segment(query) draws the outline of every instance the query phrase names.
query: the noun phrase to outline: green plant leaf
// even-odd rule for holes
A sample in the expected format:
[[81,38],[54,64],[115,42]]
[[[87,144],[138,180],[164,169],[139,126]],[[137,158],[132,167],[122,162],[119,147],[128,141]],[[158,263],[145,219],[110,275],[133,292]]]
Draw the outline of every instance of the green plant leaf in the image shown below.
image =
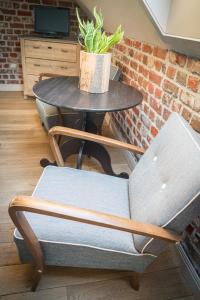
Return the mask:
[[[84,49],[84,50],[88,52],[100,54],[108,52],[110,48],[114,45],[118,43],[122,40],[124,32],[122,30],[120,25],[112,35],[108,36],[106,35],[105,31],[102,30],[103,26],[103,17],[101,13],[102,12],[97,13],[96,7],[94,7],[93,12],[94,18],[94,22],[93,20],[85,22],[85,21],[80,19],[78,8],[76,8],[76,13],[78,21],[80,32],[80,34],[81,40],[79,38],[79,42]],[[81,42],[82,39],[83,42]]]

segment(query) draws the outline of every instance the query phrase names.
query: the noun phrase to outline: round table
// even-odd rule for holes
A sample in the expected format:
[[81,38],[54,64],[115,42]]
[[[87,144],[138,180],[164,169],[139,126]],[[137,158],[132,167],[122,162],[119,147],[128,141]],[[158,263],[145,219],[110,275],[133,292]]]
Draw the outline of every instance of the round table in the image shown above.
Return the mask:
[[[88,132],[97,133],[101,133],[101,128],[103,121],[106,112],[112,112],[124,110],[131,108],[141,103],[143,97],[141,92],[134,88],[117,81],[110,81],[108,92],[101,94],[88,93],[80,90],[79,87],[79,77],[54,77],[49,79],[43,80],[34,85],[33,90],[34,95],[41,101],[57,107],[59,114],[62,120],[61,108],[65,108],[81,112],[83,115],[81,129]],[[100,144],[94,142],[72,139],[60,144],[60,148],[64,159],[73,154],[78,154],[77,164],[77,168],[81,168],[83,157],[83,155],[87,155],[93,157],[99,161],[106,174],[123,177],[127,178],[127,174],[122,173],[118,175],[115,174],[112,169],[110,156],[106,149]],[[47,164],[43,161],[43,166]]]

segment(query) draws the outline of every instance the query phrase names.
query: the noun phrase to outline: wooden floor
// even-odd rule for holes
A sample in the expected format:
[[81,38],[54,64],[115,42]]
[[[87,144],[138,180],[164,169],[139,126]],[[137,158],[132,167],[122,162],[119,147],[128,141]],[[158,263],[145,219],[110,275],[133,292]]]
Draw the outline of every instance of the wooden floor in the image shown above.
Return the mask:
[[[130,287],[127,279],[116,279],[112,272],[103,273],[99,272],[90,273],[67,269],[50,270],[44,275],[37,292],[32,294],[30,291],[30,282],[31,266],[20,264],[18,256],[12,237],[14,227],[8,216],[7,209],[10,199],[17,194],[31,195],[31,194],[42,171],[39,162],[42,157],[47,157],[51,158],[47,136],[42,127],[39,120],[34,101],[32,100],[23,100],[21,92],[0,92],[0,299],[5,300],[38,300],[42,299],[55,300],[89,300],[94,299],[104,300],[108,299],[123,300],[135,299],[142,300],[172,299],[193,300],[191,292],[185,286],[181,276],[181,265],[174,248],[170,248],[158,258],[154,264],[149,267],[141,278],[141,288],[139,292],[133,291]],[[125,162],[123,156],[116,151],[112,151],[112,157],[114,168],[117,172],[122,171],[128,171],[128,167]],[[100,167],[93,162],[86,161],[84,168],[101,171]],[[72,166],[75,163],[73,157],[68,165]],[[96,282],[90,283],[95,280]]]

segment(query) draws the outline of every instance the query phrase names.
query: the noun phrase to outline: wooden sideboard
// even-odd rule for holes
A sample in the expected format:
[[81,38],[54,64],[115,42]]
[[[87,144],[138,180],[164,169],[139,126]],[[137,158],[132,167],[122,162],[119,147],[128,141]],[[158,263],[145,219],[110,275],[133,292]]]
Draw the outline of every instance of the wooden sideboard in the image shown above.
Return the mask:
[[22,65],[24,85],[24,98],[27,98],[27,96],[33,96],[32,88],[35,83],[38,82],[41,73],[45,73],[68,76],[78,76],[80,67],[80,45],[75,41],[45,38],[35,37],[22,37],[21,40],[21,47]]

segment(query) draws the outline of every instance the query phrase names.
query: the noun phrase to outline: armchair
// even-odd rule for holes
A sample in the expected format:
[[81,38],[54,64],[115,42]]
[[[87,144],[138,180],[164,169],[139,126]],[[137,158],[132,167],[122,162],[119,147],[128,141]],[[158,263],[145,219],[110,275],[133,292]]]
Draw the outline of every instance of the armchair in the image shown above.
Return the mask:
[[[174,113],[166,123],[145,153],[138,147],[100,136],[68,128],[54,127],[49,132],[50,144],[58,166],[49,166],[45,168],[32,196],[17,196],[11,202],[9,208],[9,214],[17,228],[14,233],[14,238],[18,248],[20,257],[22,262],[33,262],[35,266],[34,280],[32,290],[36,289],[45,267],[49,265],[120,270],[128,271],[131,275],[130,280],[132,287],[137,290],[139,286],[138,273],[142,273],[149,264],[153,262],[166,246],[168,242],[177,243],[181,241],[181,236],[187,224],[199,213],[200,203],[199,199],[200,189],[199,175],[200,165],[200,139],[193,130],[178,114]],[[57,143],[56,135],[64,135],[93,141],[139,153],[144,154],[130,176],[129,180],[97,173],[73,169],[65,167]]]

